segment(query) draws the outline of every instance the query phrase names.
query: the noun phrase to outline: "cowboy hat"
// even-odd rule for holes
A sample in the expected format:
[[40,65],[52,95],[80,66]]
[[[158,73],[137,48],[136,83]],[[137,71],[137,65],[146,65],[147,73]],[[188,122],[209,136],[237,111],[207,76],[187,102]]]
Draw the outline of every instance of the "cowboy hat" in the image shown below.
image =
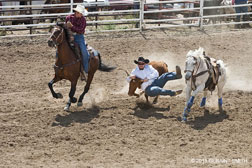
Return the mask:
[[139,57],[138,60],[134,60],[134,63],[137,64],[140,62],[143,62],[147,64],[149,63],[149,59],[144,59],[143,57]]
[[77,7],[72,9],[74,10],[72,11],[76,11],[84,15],[85,16],[89,15],[88,14],[88,11],[86,10],[84,5],[77,5]]

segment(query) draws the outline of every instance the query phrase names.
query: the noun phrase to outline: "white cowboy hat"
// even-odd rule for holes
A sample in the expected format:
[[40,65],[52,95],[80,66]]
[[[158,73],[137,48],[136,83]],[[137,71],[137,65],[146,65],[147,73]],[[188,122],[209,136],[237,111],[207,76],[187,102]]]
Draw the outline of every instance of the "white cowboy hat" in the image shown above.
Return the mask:
[[77,7],[72,9],[74,10],[72,11],[76,11],[83,14],[85,16],[89,15],[88,14],[88,11],[86,10],[84,5],[77,5]]

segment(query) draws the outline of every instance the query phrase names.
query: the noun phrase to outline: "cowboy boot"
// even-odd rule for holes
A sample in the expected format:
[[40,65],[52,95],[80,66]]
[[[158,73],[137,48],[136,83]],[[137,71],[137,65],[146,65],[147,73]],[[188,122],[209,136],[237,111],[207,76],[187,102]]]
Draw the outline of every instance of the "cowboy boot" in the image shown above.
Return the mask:
[[176,77],[177,79],[181,79],[182,78],[181,69],[179,66],[176,66]]
[[87,81],[87,77],[85,73],[82,65],[81,64],[80,75],[82,81]]
[[81,52],[81,51],[78,45],[76,44],[75,43],[74,49],[75,55],[76,55],[78,59],[82,59]]
[[177,90],[176,92],[175,90],[175,95],[173,96],[176,96],[182,93],[184,91],[182,90]]

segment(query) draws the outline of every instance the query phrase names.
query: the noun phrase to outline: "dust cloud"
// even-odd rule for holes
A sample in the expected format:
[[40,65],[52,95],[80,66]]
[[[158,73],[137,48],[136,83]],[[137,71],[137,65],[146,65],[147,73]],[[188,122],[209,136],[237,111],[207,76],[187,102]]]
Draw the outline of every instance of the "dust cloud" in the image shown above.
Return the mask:
[[89,91],[87,95],[89,96],[85,99],[85,103],[86,102],[92,106],[93,105],[97,105],[95,104],[103,101],[107,101],[109,96],[107,90],[104,88],[100,86],[101,87],[96,86],[94,87],[98,89],[96,89],[90,90],[90,94]]
[[[225,87],[224,85],[224,89],[231,90],[237,90],[248,91],[252,91],[252,78],[249,77],[249,74],[248,74],[247,75],[245,70],[240,70],[234,67],[228,66],[227,69],[227,81]],[[246,72],[248,73],[250,72]]]

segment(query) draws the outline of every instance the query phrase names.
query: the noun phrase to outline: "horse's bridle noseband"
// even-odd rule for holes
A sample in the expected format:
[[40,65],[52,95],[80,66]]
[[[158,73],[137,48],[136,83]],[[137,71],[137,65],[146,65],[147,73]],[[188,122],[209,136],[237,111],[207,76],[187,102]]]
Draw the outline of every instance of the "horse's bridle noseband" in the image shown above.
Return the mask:
[[[183,71],[186,73],[187,72],[191,72],[192,74],[192,76],[191,76],[193,80],[196,80],[196,77],[200,76],[204,74],[206,74],[204,73],[211,71],[209,69],[209,65],[206,61],[207,67],[208,69],[204,71],[198,73],[199,68],[202,62],[200,58],[200,62],[198,63],[196,58],[194,57],[193,56],[194,60],[196,60],[196,63],[194,64],[198,64],[197,70],[195,71],[194,71],[195,69],[195,68],[192,70],[187,70]],[[197,72],[195,74],[194,76],[194,72],[195,72]],[[188,81],[190,79],[189,77]]]
[[[194,69],[192,70],[185,69],[184,72],[184,73],[189,72],[191,72],[193,76],[194,70],[196,68],[192,68]],[[199,65],[197,62],[197,60],[193,55],[194,60],[196,61],[195,66],[197,63],[198,65],[198,67],[196,72],[196,74],[200,66],[201,60],[200,61]]]

